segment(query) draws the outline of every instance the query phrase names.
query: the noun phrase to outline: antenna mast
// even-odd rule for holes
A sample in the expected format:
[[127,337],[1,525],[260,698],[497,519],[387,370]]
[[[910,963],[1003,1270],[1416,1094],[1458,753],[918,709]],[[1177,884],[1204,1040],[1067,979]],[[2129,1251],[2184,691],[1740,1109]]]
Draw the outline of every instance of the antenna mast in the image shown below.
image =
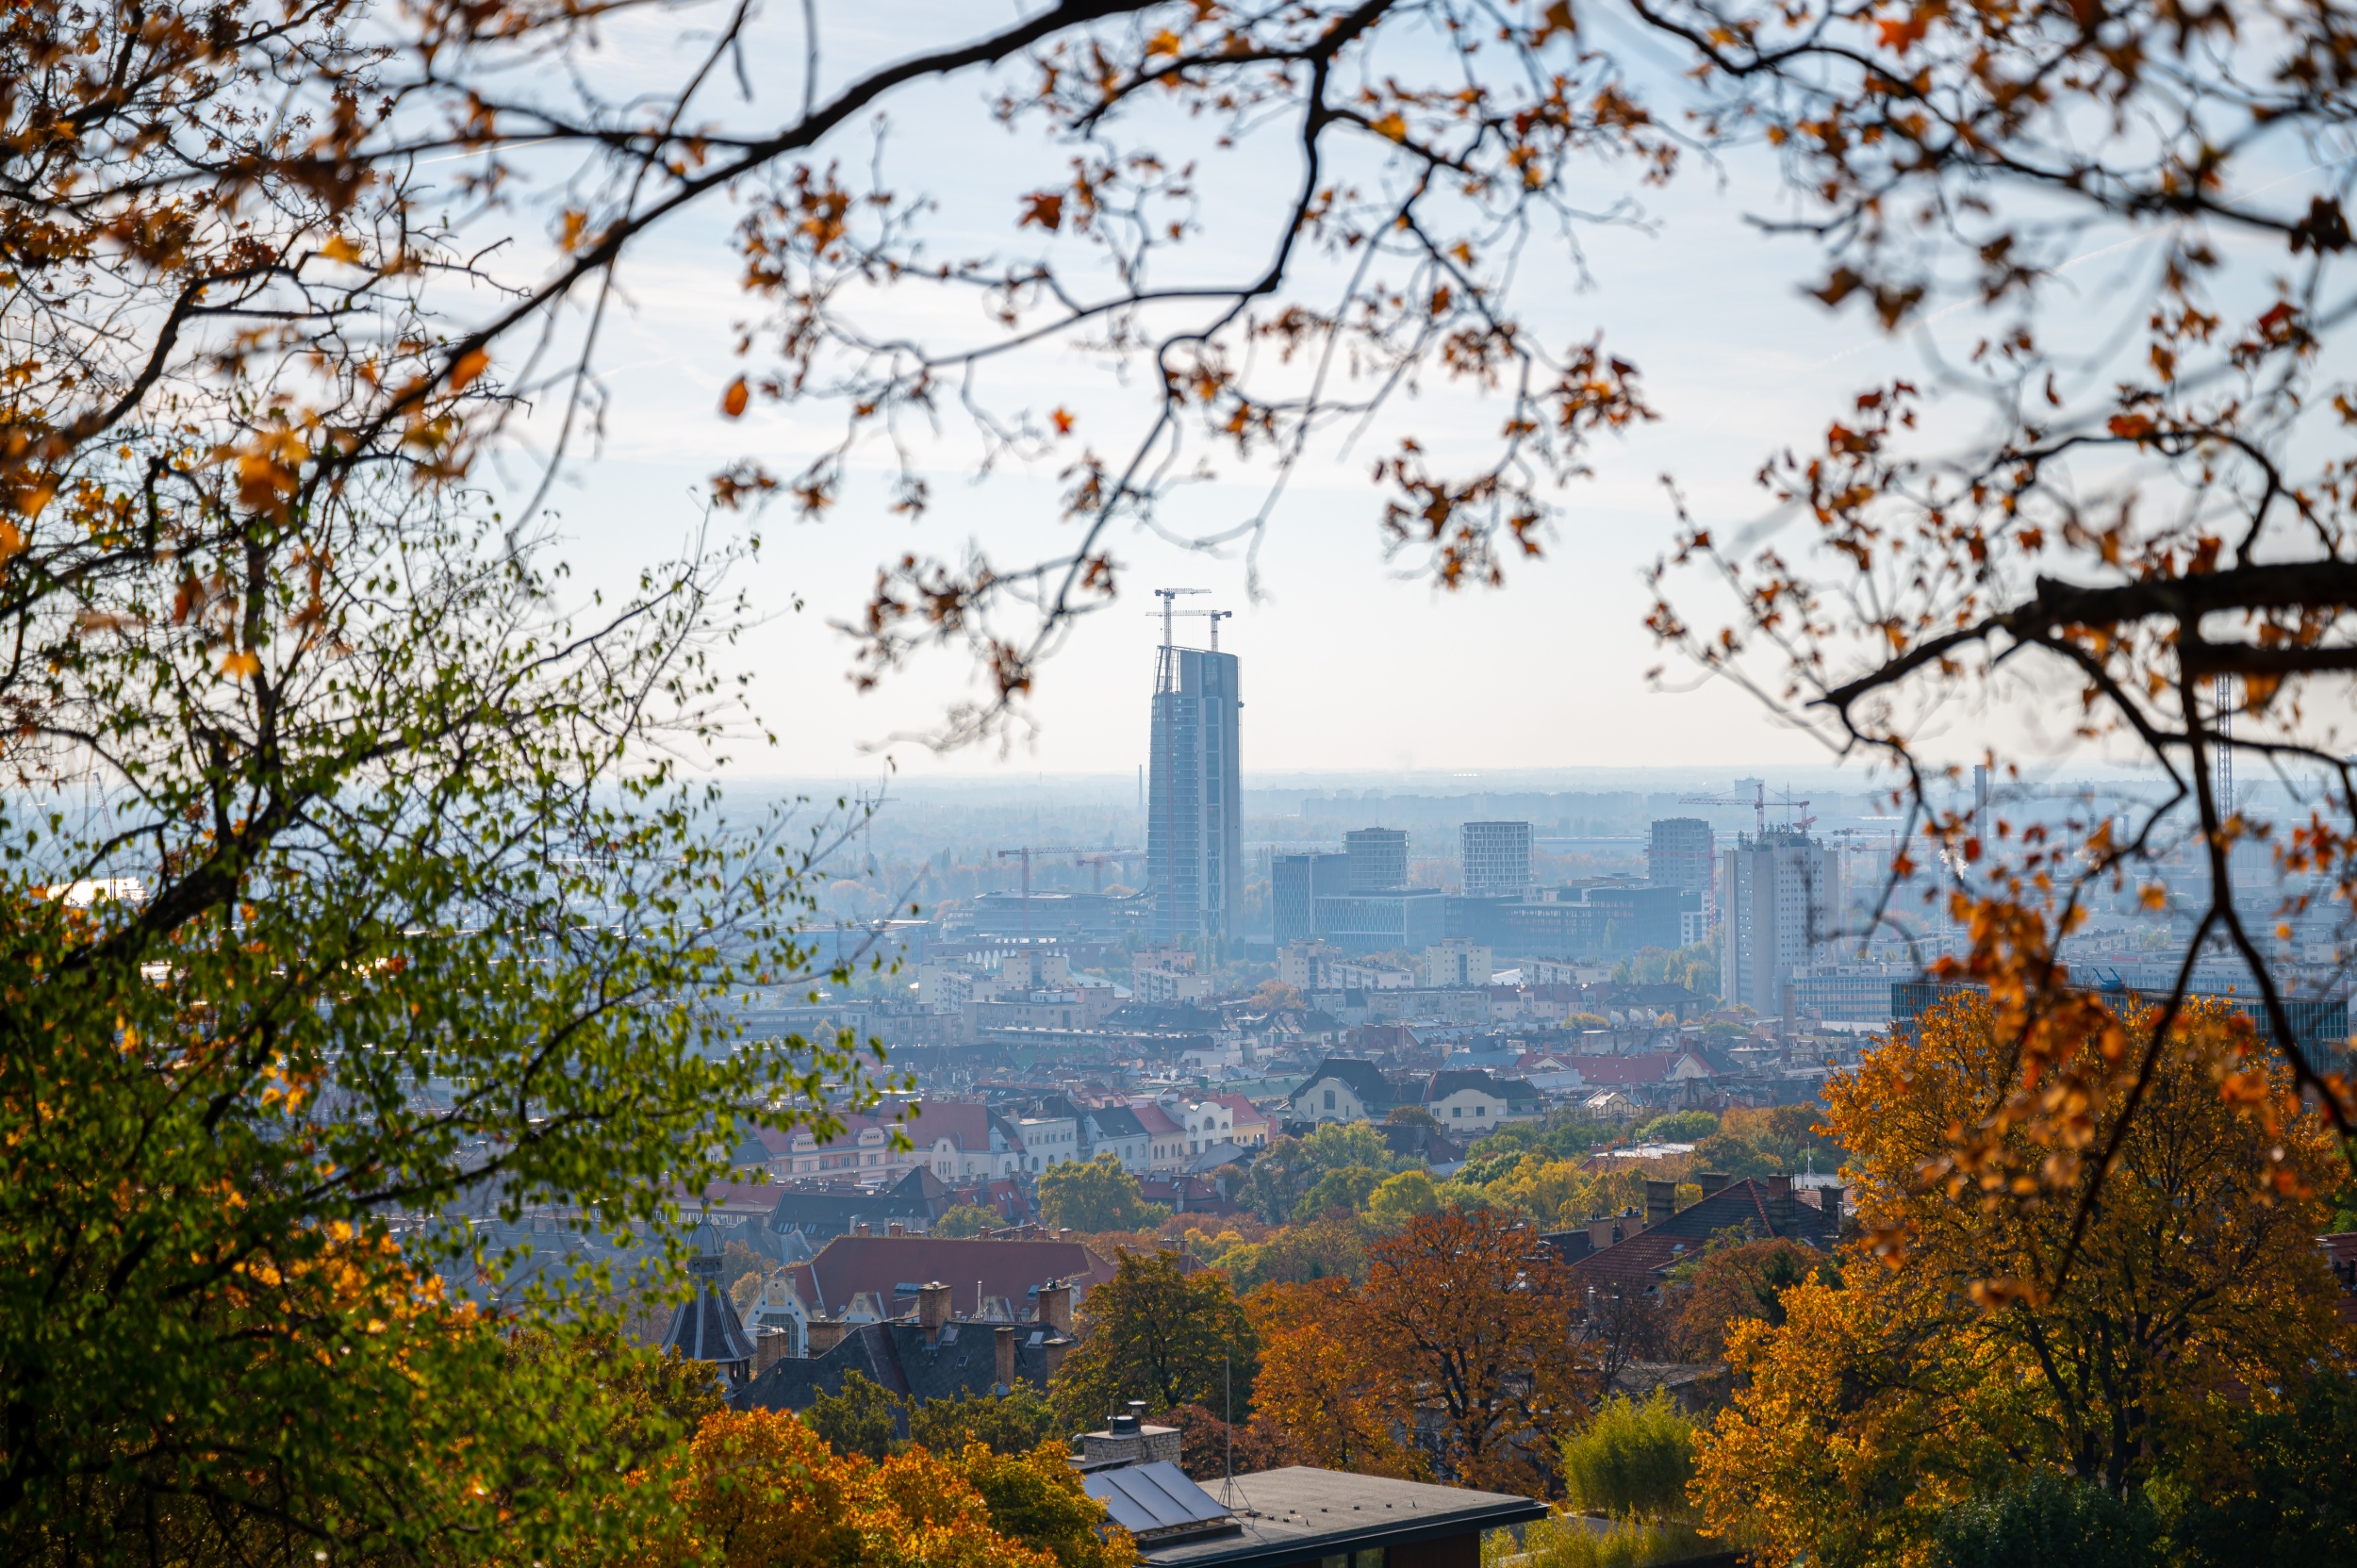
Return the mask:
[[2216,710],[2217,751],[2215,769],[2218,814],[2221,820],[2232,816],[2235,810],[2233,771],[2232,751],[2232,678],[2227,674],[2218,672],[2214,678],[2214,701]]

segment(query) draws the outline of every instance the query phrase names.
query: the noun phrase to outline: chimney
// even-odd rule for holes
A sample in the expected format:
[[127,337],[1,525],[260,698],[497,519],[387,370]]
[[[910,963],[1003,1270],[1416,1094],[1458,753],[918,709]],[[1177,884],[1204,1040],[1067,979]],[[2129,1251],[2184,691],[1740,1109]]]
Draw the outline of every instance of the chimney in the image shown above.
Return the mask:
[[896,1220],[889,1223],[887,1229],[887,1236],[895,1238],[904,1237],[905,1233],[905,1228],[902,1222]]
[[815,1360],[821,1358],[835,1348],[846,1337],[849,1325],[841,1320],[812,1317],[808,1324],[808,1341],[810,1357]]
[[853,1234],[860,1236],[866,1236],[870,1234],[870,1229],[868,1223],[863,1220],[855,1222],[853,1229]]
[[1041,1287],[1038,1295],[1040,1321],[1067,1335],[1071,1332],[1073,1325],[1072,1286],[1067,1282],[1052,1280]]
[[790,1329],[769,1328],[761,1329],[756,1337],[753,1374],[756,1378],[780,1361],[788,1358],[795,1336]]
[[1734,1179],[1726,1173],[1706,1172],[1697,1177],[1703,1197],[1707,1197],[1732,1184]]
[[1675,1213],[1676,1194],[1676,1181],[1648,1180],[1645,1183],[1645,1227],[1650,1229],[1667,1221]]
[[935,1336],[949,1321],[951,1313],[951,1286],[936,1281],[921,1284],[918,1290],[918,1324],[931,1336]]
[[1600,1251],[1615,1244],[1616,1236],[1615,1222],[1608,1216],[1589,1221],[1587,1229],[1591,1249]]
[[1043,1345],[1044,1363],[1044,1377],[1052,1380],[1067,1352],[1071,1349],[1075,1342],[1068,1338],[1049,1338]]
[[1013,1327],[1001,1326],[997,1329],[995,1337],[996,1360],[996,1382],[1000,1389],[1012,1392],[1015,1379],[1016,1331]]
[[1794,1201],[1791,1177],[1788,1174],[1772,1176],[1763,1179],[1766,1190],[1765,1206],[1772,1227],[1777,1235],[1788,1235],[1794,1225]]
[[1820,1233],[1828,1242],[1838,1237],[1841,1226],[1846,1189],[1838,1184],[1819,1188],[1821,1215]]

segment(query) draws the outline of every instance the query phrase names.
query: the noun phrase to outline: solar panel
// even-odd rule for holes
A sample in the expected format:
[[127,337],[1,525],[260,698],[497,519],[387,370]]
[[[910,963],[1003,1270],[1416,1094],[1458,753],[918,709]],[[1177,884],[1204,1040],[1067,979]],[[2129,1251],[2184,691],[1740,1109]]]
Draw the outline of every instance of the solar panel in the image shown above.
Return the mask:
[[1165,1461],[1100,1471],[1082,1477],[1085,1492],[1104,1505],[1113,1520],[1140,1540],[1209,1530],[1231,1524],[1229,1510],[1207,1494],[1173,1463]]

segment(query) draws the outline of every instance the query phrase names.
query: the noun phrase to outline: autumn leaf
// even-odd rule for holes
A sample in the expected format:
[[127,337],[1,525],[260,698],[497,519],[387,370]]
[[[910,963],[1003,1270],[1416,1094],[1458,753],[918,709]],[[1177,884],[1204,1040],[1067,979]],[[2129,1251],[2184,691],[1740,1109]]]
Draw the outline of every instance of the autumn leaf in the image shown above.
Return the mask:
[[1928,13],[1919,11],[1903,20],[1885,20],[1877,22],[1878,41],[1881,46],[1904,56],[1927,34],[1932,18]]
[[487,368],[491,358],[486,348],[477,347],[458,358],[451,368],[449,379],[450,388],[453,392],[462,391],[481,376]]
[[260,662],[257,654],[248,649],[230,652],[223,660],[221,671],[223,675],[240,681],[259,675]]
[[728,386],[721,402],[722,410],[727,417],[733,419],[741,417],[749,405],[750,392],[746,378],[740,375]]
[[1554,0],[1543,9],[1541,25],[1534,32],[1532,40],[1534,44],[1543,44],[1558,33],[1574,36],[1577,34],[1576,21],[1568,0]]
[[320,254],[326,259],[340,263],[356,265],[362,261],[362,254],[358,246],[348,237],[339,234],[331,237],[321,248]]
[[1056,431],[1059,436],[1070,434],[1076,422],[1075,416],[1062,406],[1053,410],[1050,416]]
[[1394,110],[1371,123],[1371,128],[1378,134],[1394,142],[1404,142],[1407,136],[1407,125],[1402,116]]
[[1024,199],[1028,207],[1018,223],[1018,228],[1035,223],[1052,233],[1060,228],[1063,195],[1059,192],[1032,192]]
[[2141,414],[2122,414],[2114,416],[2107,421],[2107,428],[2113,436],[2125,439],[2140,439],[2151,434],[2155,427],[2154,421],[2149,417]]

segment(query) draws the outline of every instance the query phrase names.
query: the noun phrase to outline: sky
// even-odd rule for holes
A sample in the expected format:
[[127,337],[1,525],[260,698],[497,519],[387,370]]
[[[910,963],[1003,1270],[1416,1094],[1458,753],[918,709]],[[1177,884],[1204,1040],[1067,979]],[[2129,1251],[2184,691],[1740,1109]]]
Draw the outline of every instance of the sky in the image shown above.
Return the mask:
[[[1158,586],[1209,589],[1190,603],[1231,610],[1220,645],[1241,656],[1246,773],[1824,765],[1826,751],[1742,692],[1664,660],[1641,623],[1650,599],[1640,574],[1669,542],[1674,519],[1662,476],[1722,535],[1754,526],[1770,509],[1753,475],[1778,448],[1810,444],[1861,387],[1923,367],[1916,346],[1887,340],[1854,310],[1834,314],[1801,292],[1819,266],[1806,243],[1766,235],[1750,220],[1782,210],[1777,171],[1757,149],[1735,149],[1661,190],[1640,187],[1630,169],[1599,165],[1581,199],[1599,211],[1624,200],[1640,220],[1577,230],[1584,278],[1561,241],[1534,236],[1519,281],[1523,308],[1558,343],[1602,330],[1607,348],[1637,362],[1659,421],[1593,447],[1594,475],[1556,494],[1563,511],[1543,561],[1514,567],[1506,588],[1442,592],[1381,550],[1372,443],[1315,451],[1278,506],[1258,559],[1259,594],[1235,552],[1199,553],[1143,532],[1116,538],[1126,591],[1118,605],[1083,622],[1044,674],[1024,735],[940,754],[913,740],[974,686],[958,654],[935,654],[864,694],[848,682],[851,645],[831,623],[858,612],[880,563],[909,548],[954,557],[977,538],[1003,559],[1057,540],[1055,464],[1011,462],[976,483],[971,442],[952,416],[927,453],[937,505],[919,524],[888,514],[875,460],[857,460],[843,502],[816,524],[775,511],[756,522],[762,551],[735,575],[758,622],[724,655],[753,673],[752,703],[779,744],[739,746],[733,767],[740,777],[844,777],[896,769],[904,777],[1130,772],[1146,753]],[[715,201],[635,250],[599,347],[604,435],[580,445],[550,496],[557,544],[585,585],[617,585],[698,533],[707,475],[746,454],[790,470],[829,436],[832,416],[757,407],[734,424],[717,414],[736,324],[749,315],[727,237],[736,211]],[[999,203],[1055,172],[1072,150],[992,125],[983,108],[995,82],[970,74],[897,99],[883,156],[895,185],[934,196],[945,255],[1010,244]],[[1279,153],[1219,154],[1195,127],[1162,132],[1199,159],[1205,265],[1261,255],[1269,212],[1293,176]],[[910,40],[976,24],[977,7],[820,4],[828,81],[905,50]],[[997,390],[1036,412],[1062,405],[1114,447],[1133,408],[1096,364],[1071,355],[1036,357],[1006,371]],[[676,74],[690,41],[683,33],[624,26],[594,63],[618,86]],[[799,42],[781,21],[748,54],[755,104],[730,111],[756,124],[799,91]],[[1411,418],[1443,442],[1495,428],[1497,404],[1434,382],[1418,393]],[[1212,528],[1251,513],[1264,492],[1253,474],[1234,472],[1182,496],[1179,523]],[[876,319],[879,331],[971,332],[962,309],[897,297]],[[2135,278],[2151,249],[2134,243],[2091,258],[2080,281],[2095,296]],[[531,467],[511,453],[494,478],[509,505],[530,487]],[[865,125],[826,149],[856,168],[875,155]],[[1959,318],[1937,329],[1951,343],[1982,324]],[[534,170],[548,191],[562,170]]]

